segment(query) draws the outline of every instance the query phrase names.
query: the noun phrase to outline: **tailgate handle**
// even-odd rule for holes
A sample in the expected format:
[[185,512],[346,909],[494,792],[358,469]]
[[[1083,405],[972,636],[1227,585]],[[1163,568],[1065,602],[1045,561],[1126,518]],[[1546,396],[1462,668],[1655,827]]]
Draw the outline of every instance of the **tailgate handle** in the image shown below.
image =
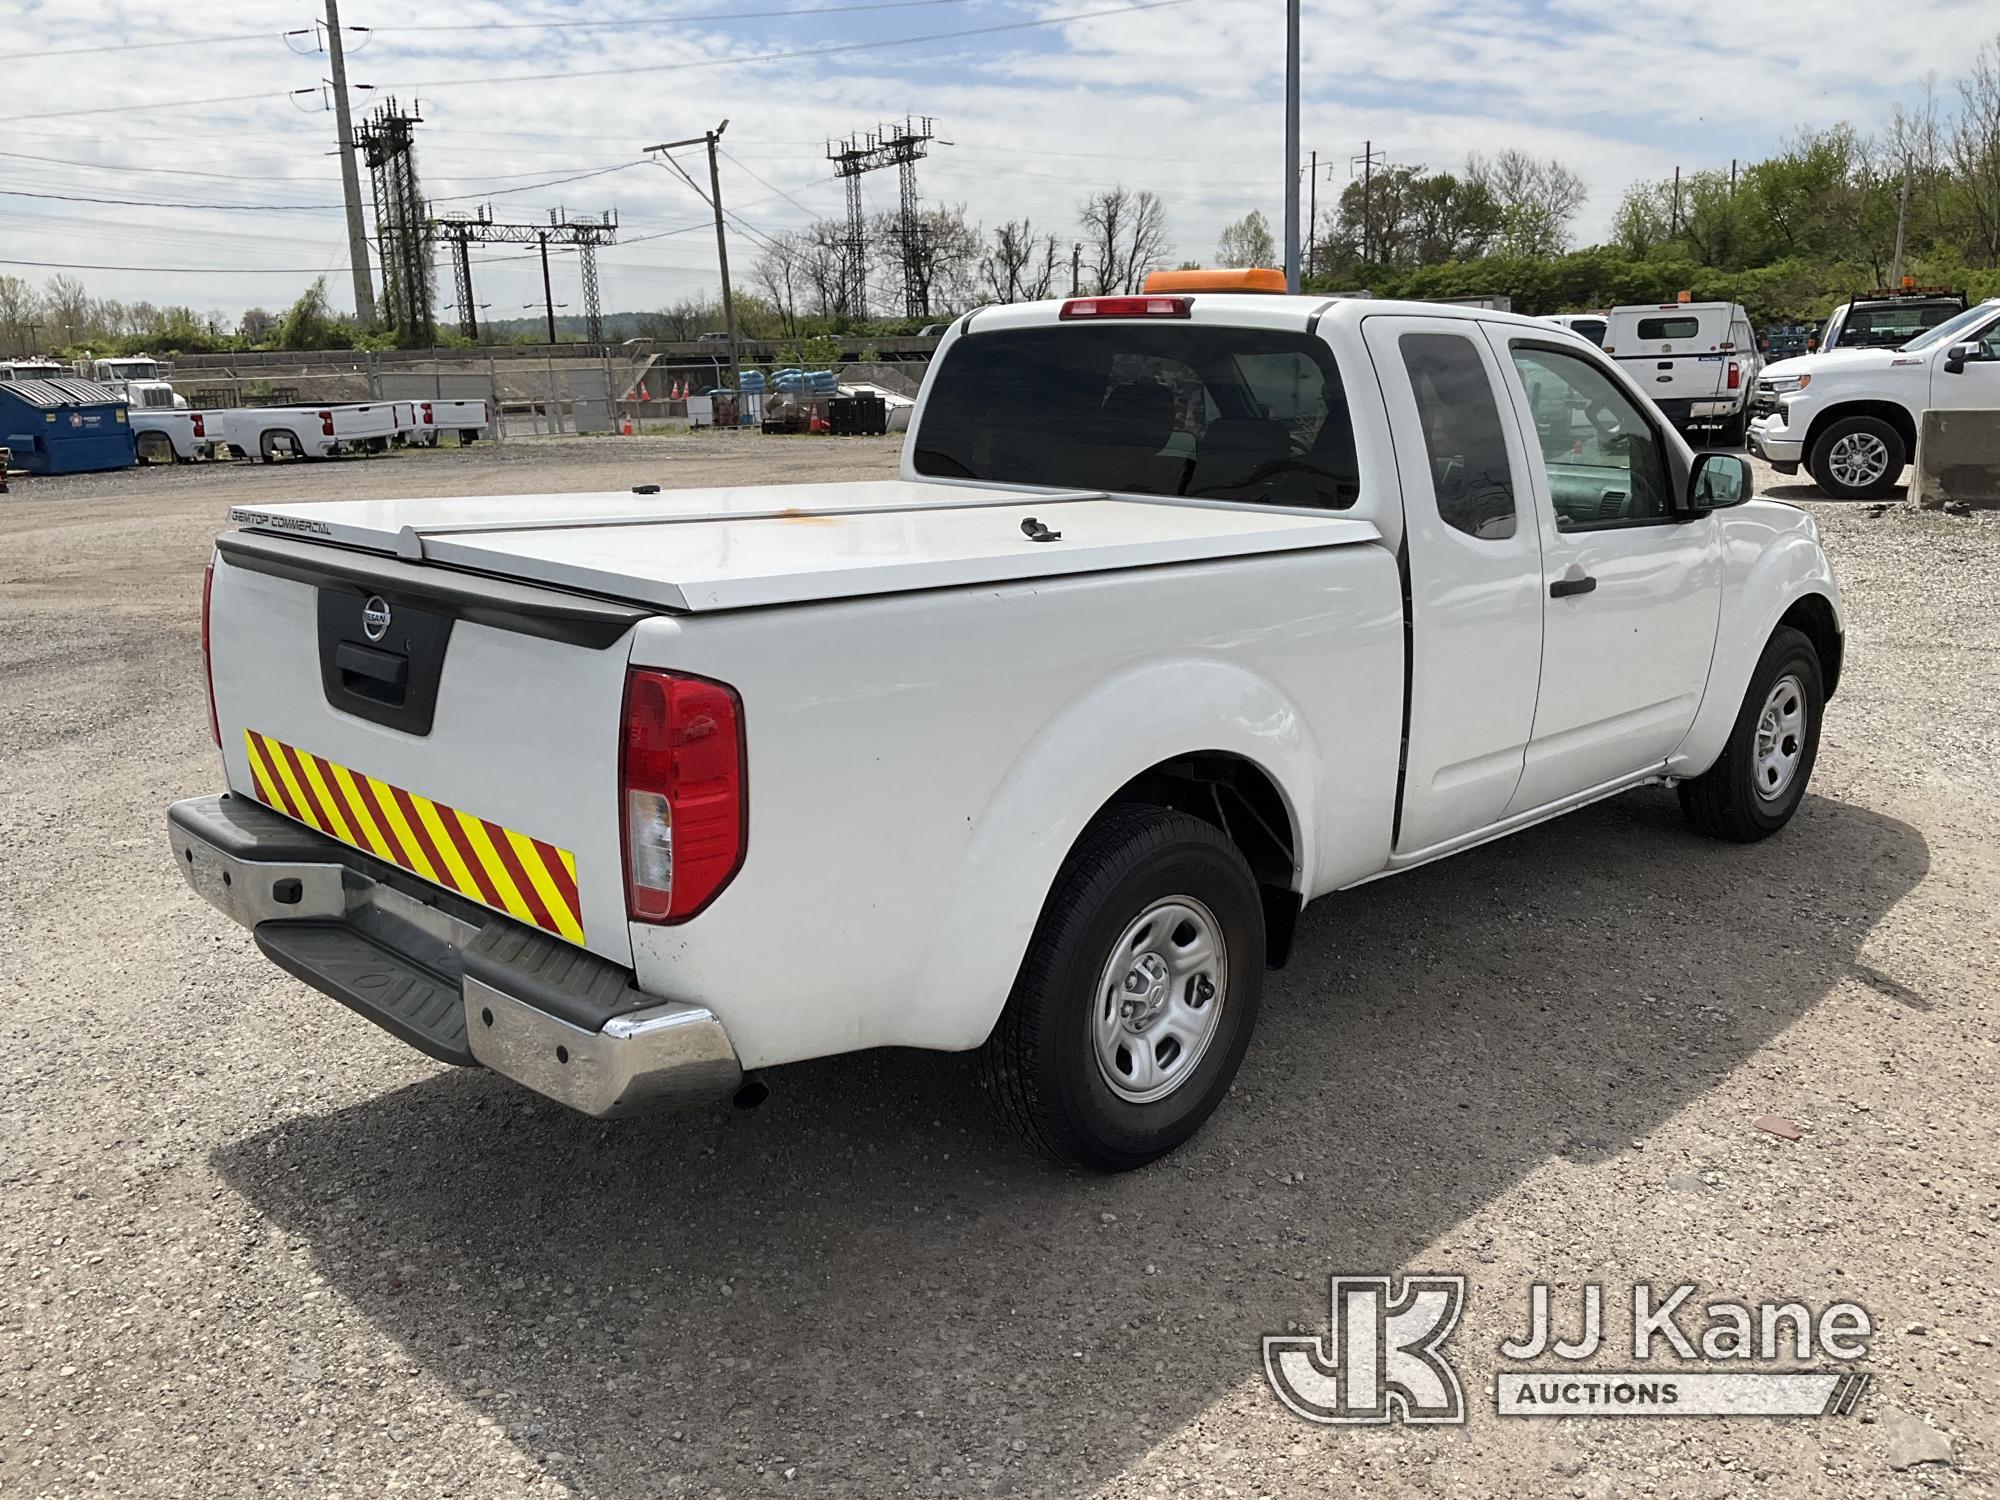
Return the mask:
[[346,691],[384,703],[399,704],[403,701],[409,678],[409,661],[406,656],[366,647],[350,641],[338,643],[335,653],[335,665],[340,675],[341,686]]

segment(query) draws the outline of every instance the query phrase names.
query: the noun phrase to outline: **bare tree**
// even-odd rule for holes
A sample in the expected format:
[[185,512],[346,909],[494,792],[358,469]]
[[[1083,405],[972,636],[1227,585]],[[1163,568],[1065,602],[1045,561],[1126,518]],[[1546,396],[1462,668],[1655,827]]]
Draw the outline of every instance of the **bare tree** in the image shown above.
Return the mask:
[[1217,252],[1217,265],[1230,268],[1272,267],[1280,263],[1274,238],[1261,211],[1252,210],[1240,220],[1226,227],[1219,241]]
[[1501,209],[1499,248],[1505,253],[1533,258],[1553,258],[1568,248],[1571,228],[1588,195],[1582,178],[1556,158],[1537,159],[1511,147],[1488,159],[1476,153],[1467,159],[1465,178],[1484,187]]
[[15,356],[35,353],[30,325],[36,322],[40,306],[39,298],[33,287],[23,278],[0,274],[0,327],[4,327],[8,353]]
[[52,344],[68,344],[89,336],[92,331],[92,302],[87,290],[78,279],[62,274],[50,277],[44,287],[42,300],[47,340]]
[[804,288],[810,292],[810,312],[816,317],[835,320],[847,317],[852,311],[850,306],[852,246],[844,222],[822,218],[802,232],[800,268]]
[[996,231],[991,249],[980,267],[984,284],[994,301],[1006,304],[1031,299],[1036,295],[1027,288],[1037,251],[1030,220],[1006,222]]
[[1084,233],[1083,248],[1094,296],[1138,289],[1147,271],[1168,255],[1169,243],[1164,204],[1151,190],[1131,191],[1122,185],[1092,195],[1079,206],[1079,223]]
[[1948,137],[1948,155],[1967,206],[1973,253],[1987,266],[2000,265],[2000,40],[1982,45],[1967,76],[1958,81],[1961,109]]
[[977,282],[984,243],[982,232],[967,221],[963,206],[922,209],[906,234],[900,213],[880,213],[873,222],[874,256],[911,293],[918,316],[951,309],[969,301]]
[[801,231],[785,230],[774,236],[755,264],[752,281],[767,297],[778,317],[784,337],[795,337],[798,332],[797,308],[799,292],[807,280],[805,265],[812,248],[810,234]]

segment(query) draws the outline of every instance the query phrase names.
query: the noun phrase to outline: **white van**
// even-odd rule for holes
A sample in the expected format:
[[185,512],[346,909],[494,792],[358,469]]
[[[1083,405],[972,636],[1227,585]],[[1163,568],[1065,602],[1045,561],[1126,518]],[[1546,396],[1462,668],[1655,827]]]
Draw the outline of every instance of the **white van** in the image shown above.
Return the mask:
[[1677,428],[1713,427],[1724,446],[1742,445],[1747,428],[1750,400],[1761,365],[1754,329],[1740,303],[1678,301],[1674,303],[1617,307],[1611,310],[1602,348],[1616,359]]

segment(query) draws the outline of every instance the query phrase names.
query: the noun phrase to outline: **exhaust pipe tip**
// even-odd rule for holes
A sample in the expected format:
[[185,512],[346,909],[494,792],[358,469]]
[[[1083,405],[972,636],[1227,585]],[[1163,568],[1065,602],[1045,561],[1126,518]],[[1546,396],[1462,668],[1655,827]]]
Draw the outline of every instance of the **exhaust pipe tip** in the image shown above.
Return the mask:
[[732,1096],[731,1103],[736,1110],[748,1113],[760,1107],[770,1096],[770,1087],[759,1077],[754,1076],[745,1079]]

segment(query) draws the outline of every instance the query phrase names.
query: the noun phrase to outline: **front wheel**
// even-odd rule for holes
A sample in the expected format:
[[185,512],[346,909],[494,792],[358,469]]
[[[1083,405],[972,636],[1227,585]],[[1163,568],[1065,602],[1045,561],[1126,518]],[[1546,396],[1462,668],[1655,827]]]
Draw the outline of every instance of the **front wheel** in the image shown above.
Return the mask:
[[1739,715],[1722,755],[1706,774],[1680,783],[1679,796],[1685,817],[1696,830],[1711,836],[1744,843],[1758,841],[1781,829],[1797,811],[1815,762],[1824,702],[1823,680],[1818,655],[1809,638],[1795,628],[1781,627],[1774,632],[1754,672]]
[[1877,498],[1891,493],[1907,462],[1907,449],[1901,434],[1890,423],[1873,416],[1852,416],[1832,422],[1813,443],[1808,469],[1823,492],[1836,500]]
[[981,1083],[1005,1118],[1033,1145],[1057,1159],[1109,1172],[1137,1168],[1169,1152],[1193,1135],[1226,1094],[1250,1041],[1261,996],[1265,951],[1263,909],[1257,883],[1238,850],[1214,827],[1185,813],[1151,806],[1120,805],[1103,814],[1087,830],[1058,873],[1000,1021],[980,1053]]

